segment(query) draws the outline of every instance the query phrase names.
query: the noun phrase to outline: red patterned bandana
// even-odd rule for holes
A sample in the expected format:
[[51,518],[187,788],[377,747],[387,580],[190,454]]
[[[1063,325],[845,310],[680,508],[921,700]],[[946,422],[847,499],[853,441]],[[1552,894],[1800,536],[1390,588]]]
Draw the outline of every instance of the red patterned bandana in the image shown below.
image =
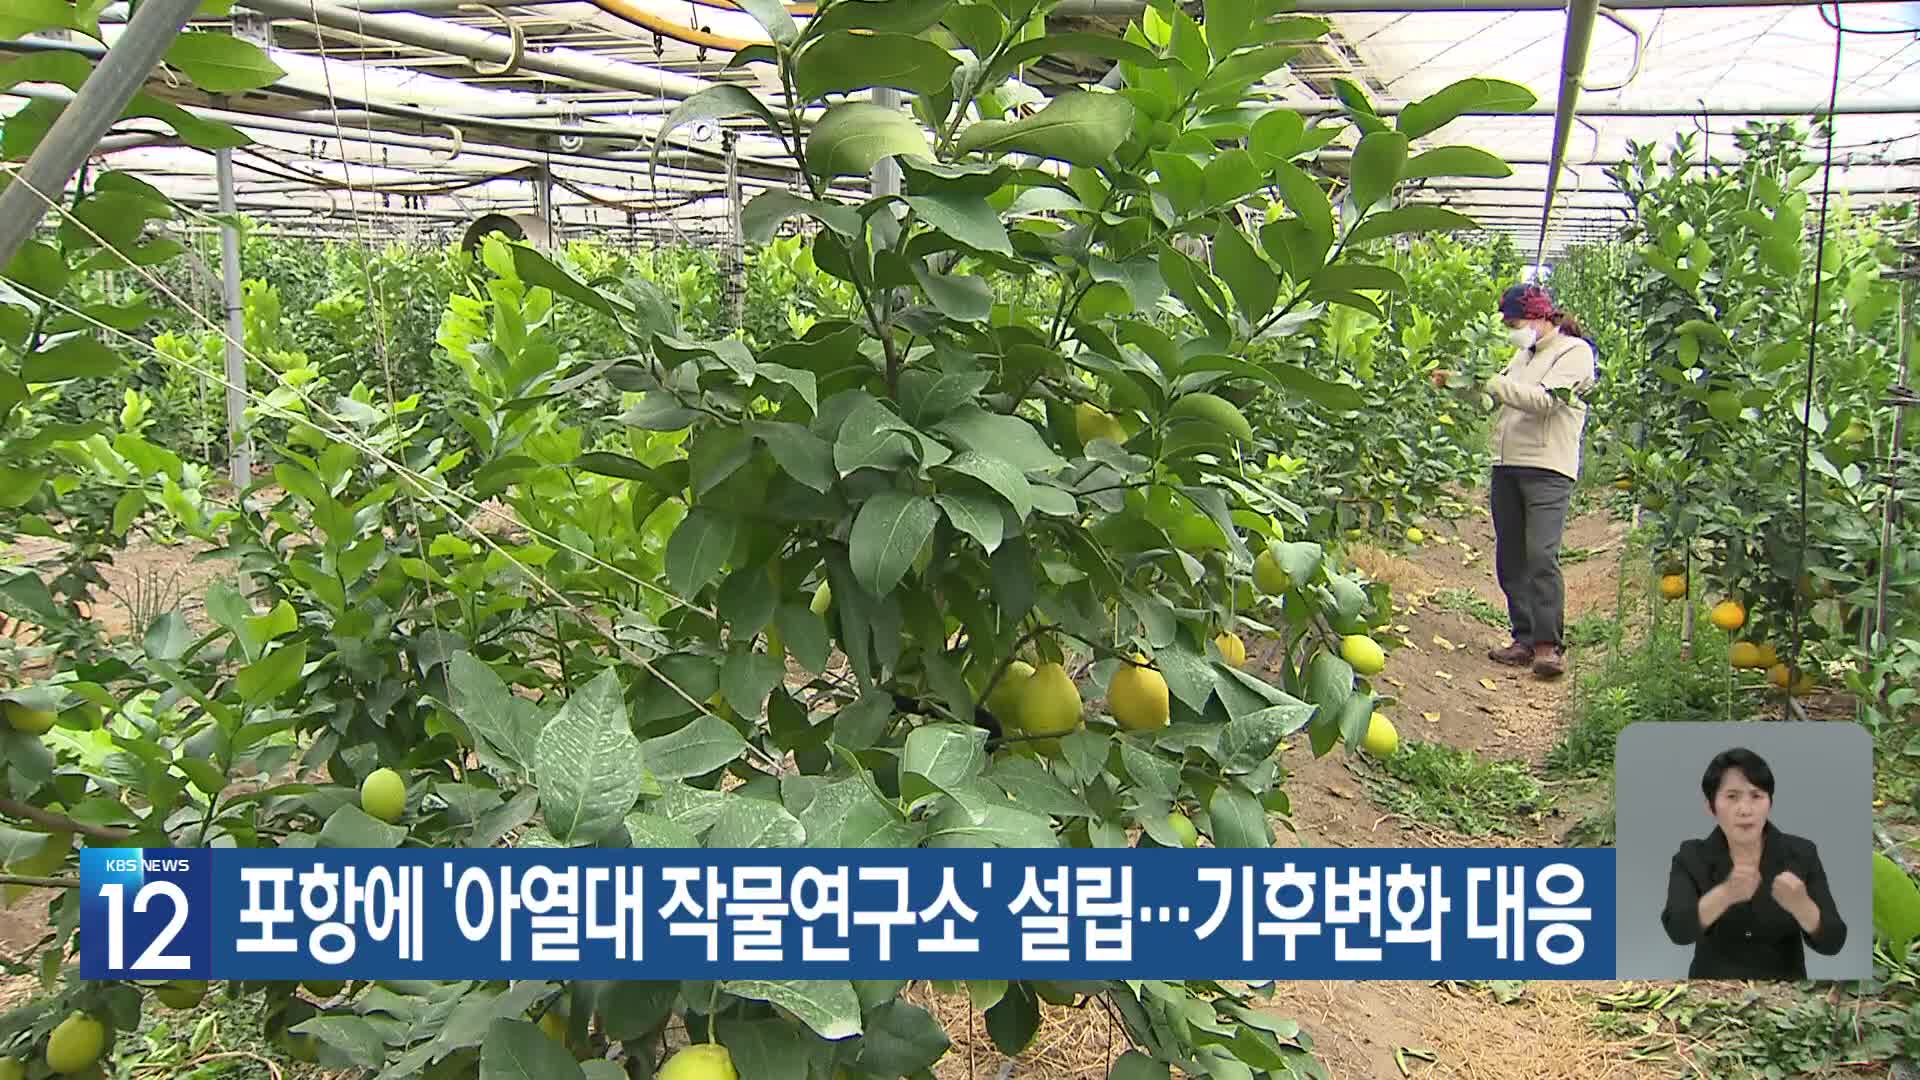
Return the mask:
[[1509,290],[1503,297],[1500,307],[1501,313],[1505,318],[1518,319],[1551,319],[1555,313],[1555,303],[1546,289],[1536,285],[1522,285]]

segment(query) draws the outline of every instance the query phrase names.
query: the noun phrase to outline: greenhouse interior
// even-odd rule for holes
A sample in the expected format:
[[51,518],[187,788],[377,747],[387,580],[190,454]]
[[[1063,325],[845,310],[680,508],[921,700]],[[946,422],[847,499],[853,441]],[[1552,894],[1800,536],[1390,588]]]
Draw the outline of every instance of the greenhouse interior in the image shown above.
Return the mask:
[[[1920,260],[1920,1],[1665,0],[0,0],[0,1080],[1016,1080],[1611,1080],[1920,1077],[1920,427],[1913,369]],[[1135,953],[1117,962],[1084,921],[1055,968],[1033,962],[1034,867],[1111,866],[1144,898],[1198,867],[1248,872],[1228,928],[1117,899]],[[456,866],[552,868],[514,944],[567,925],[568,962],[494,963],[451,886]],[[809,863],[807,852],[918,867],[891,954]],[[647,875],[648,963],[559,894],[559,874],[613,863]],[[284,964],[237,950],[242,866],[302,867]],[[933,943],[959,865],[1027,858],[1028,889],[983,887],[977,960]],[[210,886],[125,913],[110,856],[162,848]],[[660,867],[708,853],[707,955],[667,935]],[[447,880],[412,898],[429,955],[377,922],[371,867]],[[1490,901],[1464,868],[1479,858],[1535,867],[1534,884]],[[1542,868],[1605,867],[1563,904]],[[366,919],[353,959],[318,958],[355,918]],[[855,947],[855,963],[816,957],[815,934]],[[1282,912],[1298,864],[1308,907]]]

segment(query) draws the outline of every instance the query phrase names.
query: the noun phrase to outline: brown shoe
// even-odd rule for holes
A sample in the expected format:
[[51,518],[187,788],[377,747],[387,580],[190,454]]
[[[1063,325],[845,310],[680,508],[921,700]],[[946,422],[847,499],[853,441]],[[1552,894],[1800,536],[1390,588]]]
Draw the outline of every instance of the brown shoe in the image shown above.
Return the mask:
[[1490,650],[1487,656],[1494,662],[1508,666],[1520,667],[1525,666],[1532,662],[1535,656],[1535,649],[1527,644],[1516,641],[1503,648]]
[[1535,653],[1532,662],[1532,670],[1535,675],[1542,678],[1557,678],[1565,673],[1565,658],[1563,650],[1556,648],[1548,648]]

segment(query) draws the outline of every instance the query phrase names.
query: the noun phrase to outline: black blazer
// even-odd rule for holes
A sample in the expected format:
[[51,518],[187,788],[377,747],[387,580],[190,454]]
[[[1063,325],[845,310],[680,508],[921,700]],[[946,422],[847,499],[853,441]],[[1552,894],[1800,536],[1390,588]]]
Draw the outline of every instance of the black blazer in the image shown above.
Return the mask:
[[[1835,906],[1816,846],[1807,839],[1783,832],[1770,822],[1764,825],[1758,889],[1750,899],[1733,905],[1703,931],[1697,910],[1700,897],[1731,876],[1732,861],[1725,835],[1717,826],[1707,838],[1684,841],[1672,859],[1668,897],[1661,921],[1674,944],[1695,946],[1689,979],[1768,980],[1801,980],[1806,979],[1805,946],[1827,957],[1838,954],[1847,939],[1847,928]],[[1806,935],[1794,918],[1775,901],[1771,893],[1772,880],[1782,871],[1791,871],[1803,881],[1821,916],[1818,933]]]

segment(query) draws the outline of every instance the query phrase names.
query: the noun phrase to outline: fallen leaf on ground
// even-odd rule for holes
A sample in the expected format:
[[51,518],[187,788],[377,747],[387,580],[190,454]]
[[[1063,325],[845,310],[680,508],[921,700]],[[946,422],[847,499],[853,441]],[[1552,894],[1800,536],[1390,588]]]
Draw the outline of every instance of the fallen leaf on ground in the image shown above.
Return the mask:
[[1422,713],[1422,718],[1429,723],[1437,723],[1441,718],[1440,713],[1430,712]]
[[1491,691],[1497,689],[1497,684],[1493,679],[1484,677],[1479,680],[1482,686]]
[[1438,670],[1433,673],[1438,678],[1451,682],[1453,680],[1454,676],[1448,672]]
[[1434,644],[1450,651],[1457,650],[1459,647],[1441,635],[1435,634],[1432,639]]

